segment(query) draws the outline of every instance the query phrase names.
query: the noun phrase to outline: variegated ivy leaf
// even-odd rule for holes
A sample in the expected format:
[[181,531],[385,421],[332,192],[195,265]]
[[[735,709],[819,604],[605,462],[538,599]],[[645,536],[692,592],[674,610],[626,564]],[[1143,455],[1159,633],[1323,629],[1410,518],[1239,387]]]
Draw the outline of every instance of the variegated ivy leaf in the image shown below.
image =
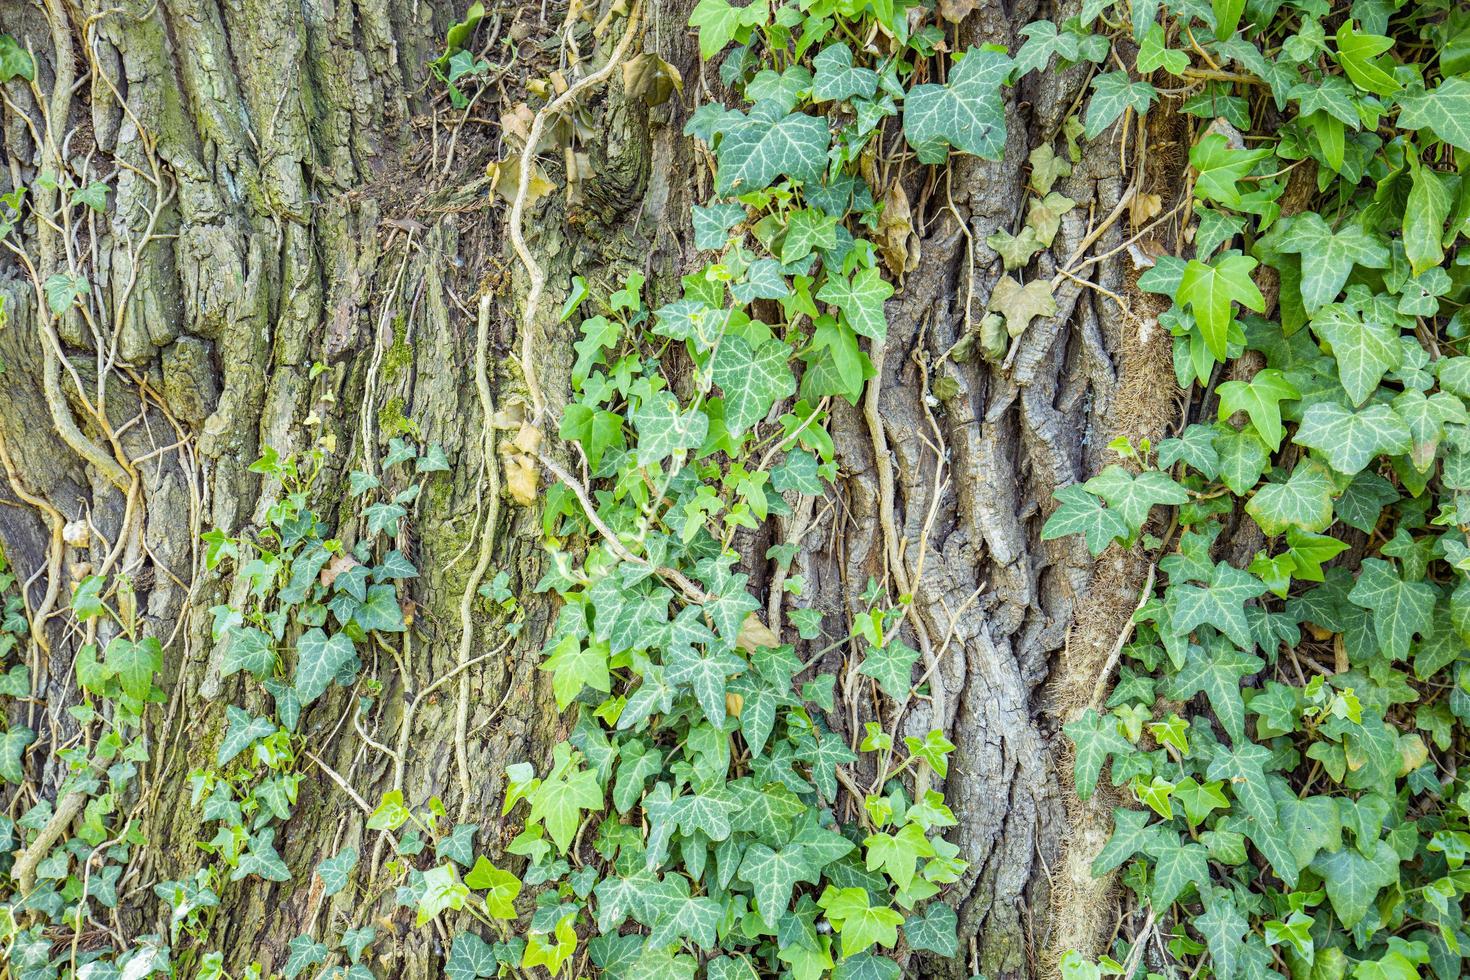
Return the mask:
[[1232,643],[1222,642],[1218,638],[1204,646],[1191,644],[1186,664],[1173,679],[1169,691],[1170,698],[1184,699],[1203,692],[1233,744],[1245,738],[1245,709],[1241,694],[1241,678],[1259,671],[1265,662],[1259,657],[1236,648]]
[[1412,448],[1412,439],[1407,425],[1388,405],[1376,404],[1354,411],[1334,402],[1317,402],[1308,407],[1293,439],[1297,444],[1320,451],[1333,469],[1345,475],[1353,475],[1364,469],[1379,454],[1397,455],[1408,453]]
[[1012,69],[1012,61],[1006,54],[989,48],[971,47],[951,72],[947,84],[930,83],[911,87],[904,102],[903,131],[921,163],[936,165],[946,162],[949,147],[987,159],[998,160],[1004,149],[1006,130],[1000,89]]
[[1394,564],[1375,558],[1363,559],[1357,581],[1348,597],[1353,603],[1371,611],[1375,633],[1384,652],[1395,660],[1407,656],[1414,635],[1427,636],[1431,630],[1436,594],[1433,587],[1423,582],[1405,581]]
[[1097,556],[1115,539],[1124,540],[1133,532],[1118,510],[1104,507],[1098,498],[1086,490],[1082,484],[1072,484],[1057,490],[1054,496],[1061,504],[1043,526],[1041,537],[1045,541],[1080,533],[1084,535],[1089,552]]
[[1332,303],[1318,310],[1311,318],[1311,328],[1323,342],[1329,345],[1336,360],[1339,378],[1354,406],[1361,406],[1376,390],[1384,375],[1398,366],[1402,359],[1402,348],[1399,342],[1401,331],[1395,320],[1377,317],[1365,317],[1346,304]]
[[777,850],[760,843],[753,843],[746,850],[737,875],[752,886],[755,908],[767,925],[774,928],[782,915],[787,912],[795,885],[800,882],[815,882],[819,880],[820,867],[814,866],[802,845],[798,844],[784,846]]
[[333,857],[324,859],[318,864],[316,870],[323,883],[323,897],[331,897],[345,888],[351,874],[358,862],[358,851],[350,847],[344,849]]
[[1350,929],[1363,920],[1381,890],[1398,882],[1400,857],[1388,841],[1379,840],[1364,848],[1342,847],[1336,851],[1319,854],[1312,862],[1312,868],[1321,876],[1333,910],[1345,928]]
[[723,248],[727,241],[730,229],[745,217],[745,206],[735,203],[717,203],[706,206],[695,205],[691,208],[695,247],[702,250],[717,250]]
[[1133,745],[1119,733],[1117,725],[1113,719],[1099,717],[1094,709],[1089,708],[1076,720],[1065,725],[1064,732],[1074,745],[1074,787],[1080,799],[1086,800],[1091,797],[1096,787],[1099,772],[1110,756],[1128,755],[1134,751]]
[[718,728],[723,725],[726,715],[726,683],[728,678],[744,670],[746,664],[740,658],[727,653],[712,652],[704,655],[691,651],[671,651],[665,663],[664,677],[669,683],[689,686],[709,722]]
[[696,410],[682,412],[678,400],[670,392],[656,392],[643,401],[633,413],[633,421],[639,435],[637,447],[639,462],[646,466],[660,462],[678,452],[696,448],[703,442],[708,430],[708,417]]
[[288,957],[283,968],[283,976],[288,980],[293,980],[308,969],[321,963],[325,960],[329,949],[323,944],[316,941],[309,935],[298,935],[288,943]]
[[763,259],[752,261],[741,281],[731,285],[731,291],[738,302],[748,303],[756,299],[782,299],[790,294],[791,288],[781,272],[781,263],[774,259]]
[[728,129],[721,138],[717,150],[718,162],[716,188],[718,194],[744,193],[765,188],[781,175],[800,181],[818,181],[826,169],[829,138],[827,124],[823,119],[800,113],[785,114],[779,106],[769,102],[757,104],[741,122]]
[[217,751],[216,764],[221,769],[257,740],[274,734],[277,729],[276,723],[267,718],[254,716],[244,710],[233,705],[226,707],[227,725],[226,734]]
[[227,677],[241,670],[246,670],[258,679],[262,679],[271,673],[276,663],[276,655],[271,645],[270,637],[264,632],[254,627],[238,626],[228,632],[224,654],[221,661],[221,675]]
[[884,279],[877,268],[867,268],[856,271],[850,279],[840,275],[830,275],[817,295],[818,299],[836,306],[842,313],[844,322],[857,333],[879,343],[885,341],[887,324],[884,314],[884,302],[893,295],[894,287]]
[[1143,81],[1131,81],[1127,73],[1122,71],[1113,71],[1096,76],[1092,83],[1093,92],[1089,100],[1085,118],[1085,134],[1088,139],[1094,139],[1122,116],[1125,110],[1130,109],[1140,115],[1144,114],[1159,96],[1153,85]]
[[1446,78],[1431,91],[1413,87],[1399,96],[1398,101],[1401,108],[1396,124],[1399,129],[1427,130],[1440,139],[1466,152],[1470,152],[1470,79],[1456,76]]
[[1260,580],[1241,569],[1219,561],[1215,566],[1206,585],[1198,586],[1187,583],[1173,583],[1168,590],[1166,602],[1172,617],[1172,623],[1175,634],[1185,634],[1204,624],[1213,626],[1242,649],[1252,649],[1254,643],[1244,609],[1245,603],[1264,594],[1265,586]]
[[825,47],[813,60],[815,75],[812,90],[813,99],[818,102],[848,100],[856,97],[871,98],[877,89],[878,74],[869,68],[854,67],[851,49],[845,43],[839,42]]
[[1153,506],[1160,504],[1178,505],[1188,501],[1188,492],[1166,473],[1156,470],[1147,470],[1134,476],[1114,463],[1082,485],[1087,491],[1104,499],[1112,509],[1118,512],[1133,534],[1141,529]]
[[1333,501],[1335,487],[1330,474],[1322,464],[1310,459],[1298,463],[1284,483],[1270,482],[1259,487],[1246,505],[1246,511],[1268,536],[1275,536],[1294,528],[1309,532],[1318,532],[1326,529],[1333,521]]
[[723,338],[712,364],[713,381],[725,392],[725,425],[732,436],[738,436],[766,417],[775,403],[795,393],[796,383],[790,365],[791,350],[785,342],[772,338],[754,349],[742,338],[734,335]]
[[[345,633],[336,633],[329,636],[320,628],[313,628],[302,635],[297,644],[297,662],[294,680],[295,692],[303,704],[309,704],[322,695],[337,675],[356,655],[351,638]],[[395,611],[398,605],[394,599]]]
[[1373,234],[1357,223],[1351,223],[1334,231],[1321,216],[1314,212],[1307,212],[1295,217],[1279,237],[1276,246],[1282,252],[1300,254],[1302,258],[1300,293],[1307,313],[1312,314],[1337,298],[1355,265],[1373,269],[1388,268],[1390,256],[1388,249]]

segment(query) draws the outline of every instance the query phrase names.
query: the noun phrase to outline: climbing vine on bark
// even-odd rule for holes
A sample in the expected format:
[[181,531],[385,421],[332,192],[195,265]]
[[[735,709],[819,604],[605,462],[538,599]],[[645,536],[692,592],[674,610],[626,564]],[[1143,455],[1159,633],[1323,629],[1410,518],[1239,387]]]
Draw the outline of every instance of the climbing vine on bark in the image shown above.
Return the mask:
[[[1148,917],[1098,964],[1068,957],[1067,976],[1164,974],[1173,969],[1229,977],[1461,976],[1466,937],[1463,917],[1470,818],[1462,766],[1470,699],[1467,480],[1470,270],[1460,246],[1470,229],[1470,18],[1454,3],[1088,3],[1079,17],[1031,35],[1036,57],[1099,63],[1085,117],[1088,136],[1103,134],[1121,114],[1165,112],[1165,97],[1199,120],[1190,142],[1192,247],[1180,254],[1143,255],[1139,288],[1173,300],[1158,322],[1173,334],[1176,377],[1195,407],[1177,435],[1155,446],[1119,444],[1120,464],[1060,492],[1043,538],[1082,534],[1094,555],[1113,545],[1146,549],[1157,569],[1123,638],[1117,682],[1065,728],[1075,748],[1075,789],[1084,799],[1098,792],[1104,768],[1118,796],[1112,835],[1091,865],[1098,876],[1117,871]],[[1246,521],[1256,550],[1233,560],[1221,550],[1222,532]]]

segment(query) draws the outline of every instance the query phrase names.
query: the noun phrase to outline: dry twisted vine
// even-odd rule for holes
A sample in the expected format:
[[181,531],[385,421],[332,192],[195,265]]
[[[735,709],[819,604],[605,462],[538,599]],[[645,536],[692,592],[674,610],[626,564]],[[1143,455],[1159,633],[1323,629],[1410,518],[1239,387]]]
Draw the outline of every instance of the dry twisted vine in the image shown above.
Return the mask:
[[545,289],[546,275],[526,245],[522,225],[534,159],[547,120],[570,106],[579,95],[609,78],[620,63],[637,34],[642,5],[640,0],[629,11],[627,29],[605,65],[574,83],[562,94],[539,110],[534,118],[520,159],[518,185],[509,220],[509,233],[514,250],[525,267],[530,280],[523,317],[521,365],[531,401],[532,410],[531,425],[539,427],[546,408],[544,397],[536,377],[534,363],[534,347],[537,336],[536,319],[541,296]]

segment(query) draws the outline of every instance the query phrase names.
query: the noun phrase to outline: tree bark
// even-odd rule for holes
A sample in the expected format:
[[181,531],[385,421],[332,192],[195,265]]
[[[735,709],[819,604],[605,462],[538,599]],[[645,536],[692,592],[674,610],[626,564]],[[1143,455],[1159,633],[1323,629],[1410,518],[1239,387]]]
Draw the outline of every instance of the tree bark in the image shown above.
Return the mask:
[[[646,273],[655,306],[696,266],[688,208],[709,196],[710,168],[681,131],[692,109],[719,86],[684,27],[691,1],[653,2],[633,50],[656,51],[684,74],[685,94],[655,109],[625,95],[618,71],[575,109],[576,182],[554,151],[539,162],[558,189],[527,210],[526,235],[552,290],[532,325],[521,318],[527,277],[506,236],[507,209],[485,166],[510,157],[529,117],[527,84],[601,64],[625,21],[594,38],[591,20],[564,24],[565,4],[501,4],[475,38],[494,68],[467,111],[453,110],[425,69],[460,10],[444,0],[311,0],[1,1],[6,29],[35,52],[36,84],[6,84],[0,192],[58,171],[110,186],[109,209],[55,230],[30,222],[12,236],[27,257],[0,255],[0,290],[10,322],[0,333],[1,547],[26,586],[35,702],[8,707],[41,734],[25,763],[36,794],[54,799],[64,772],[51,753],[75,732],[73,661],[84,638],[64,613],[72,586],[87,573],[127,576],[147,632],[165,641],[167,705],[154,713],[136,815],[148,838],[121,881],[123,936],[167,930],[152,883],[190,875],[205,822],[188,801],[190,771],[214,758],[227,705],[264,698],[256,685],[221,676],[208,609],[227,600],[228,581],[204,566],[200,532],[259,527],[275,491],[246,469],[265,447],[300,451],[321,433],[337,441],[319,508],[343,538],[355,534],[345,475],[404,433],[442,444],[452,467],[428,486],[397,544],[417,562],[416,616],[398,664],[385,655],[364,670],[384,686],[366,730],[379,744],[397,745],[409,701],[459,664],[461,602],[484,530],[493,536],[489,572],[504,571],[528,613],[510,646],[425,698],[413,719],[400,780],[412,802],[437,794],[481,825],[481,843],[497,854],[516,830],[499,818],[506,763],[543,760],[565,731],[536,655],[554,609],[532,589],[542,572],[538,514],[488,490],[503,464],[475,379],[479,351],[493,410],[512,409],[528,395],[516,353],[531,328],[540,388],[554,405],[568,397],[574,327],[554,321],[570,273],[611,289],[631,270]],[[932,697],[908,711],[907,734],[942,727],[958,746],[945,787],[970,872],[945,897],[961,911],[962,957],[923,966],[920,975],[1016,977],[1046,974],[1052,949],[1096,943],[1107,896],[1085,876],[1100,810],[1067,804],[1070,766],[1058,726],[1091,692],[1142,587],[1146,563],[1115,550],[1096,563],[1079,544],[1038,539],[1054,490],[1098,471],[1114,436],[1161,438],[1176,419],[1168,340],[1132,286],[1126,193],[1178,195],[1179,160],[1144,161],[1143,132],[1092,141],[1058,190],[1077,201],[1034,275],[1059,278],[1057,315],[1035,321],[1001,365],[962,355],[1004,270],[985,238],[1024,217],[1029,151],[1066,145],[1060,130],[1088,78],[1077,70],[1038,74],[1007,93],[1009,140],[1002,163],[959,158],[947,171],[895,164],[913,226],[895,233],[917,259],[888,308],[889,335],[864,402],[834,407],[840,490],[776,529],[803,544],[794,566],[831,632],[841,635],[868,579],[889,576],[915,595],[914,640],[932,666]],[[341,688],[310,708],[301,726],[316,759],[280,845],[295,880],[231,884],[207,941],[235,969],[255,958],[279,969],[287,941],[316,921],[361,924],[368,901],[394,934],[378,944],[380,976],[436,976],[445,950],[435,931],[417,928],[365,866],[352,890],[324,902],[307,869],[347,844],[372,854],[361,808],[395,783],[394,762],[344,723],[355,696]],[[1015,10],[985,4],[956,28],[956,42],[1016,45],[1020,25],[1051,12],[1024,0]],[[37,283],[73,268],[89,277],[91,316],[51,317]],[[747,570],[777,610],[781,591],[759,535],[741,542]],[[470,656],[491,652],[506,639],[496,622],[475,617]],[[821,663],[853,698],[861,695],[841,649]],[[488,304],[487,336],[477,336],[480,302]],[[12,789],[12,813],[32,802]]]

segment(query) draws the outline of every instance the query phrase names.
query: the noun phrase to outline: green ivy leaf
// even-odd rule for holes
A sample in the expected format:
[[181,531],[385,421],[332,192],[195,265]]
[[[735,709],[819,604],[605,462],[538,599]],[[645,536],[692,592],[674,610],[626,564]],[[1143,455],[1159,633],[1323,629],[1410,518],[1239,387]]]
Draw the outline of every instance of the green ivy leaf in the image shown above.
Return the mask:
[[1307,314],[1312,314],[1337,298],[1355,265],[1373,269],[1388,268],[1390,256],[1388,249],[1360,224],[1352,222],[1334,233],[1322,217],[1314,212],[1307,212],[1294,217],[1276,242],[1276,247],[1280,252],[1300,254],[1302,258],[1300,291]]
[[316,870],[323,883],[323,897],[328,898],[342,891],[348,883],[351,873],[357,865],[359,855],[355,848],[347,847],[333,857],[324,859],[318,863]]
[[600,811],[604,805],[603,794],[595,772],[582,768],[579,757],[574,755],[570,746],[563,742],[553,746],[553,763],[551,772],[526,796],[531,805],[530,822],[541,822],[561,853],[565,853],[574,838],[584,811]]
[[511,920],[517,918],[513,900],[520,894],[522,883],[513,873],[497,868],[483,856],[476,859],[473,869],[463,879],[467,887],[482,892],[487,911],[494,919]]
[[754,0],[746,6],[734,6],[726,0],[700,0],[689,17],[688,25],[698,29],[700,54],[704,60],[709,60],[726,47],[730,42],[748,34],[751,29],[765,26],[770,16],[768,0]]
[[1245,509],[1265,534],[1275,536],[1294,529],[1310,532],[1324,531],[1333,521],[1333,499],[1335,487],[1328,469],[1314,460],[1308,459],[1298,463],[1284,483],[1271,482],[1260,486],[1247,503]]
[[1399,366],[1404,355],[1399,340],[1401,332],[1396,322],[1375,317],[1365,318],[1349,306],[1333,303],[1320,308],[1311,318],[1311,328],[1331,349],[1336,360],[1338,375],[1354,406],[1361,406],[1377,389],[1384,375]]
[[20,45],[16,38],[8,34],[0,34],[0,85],[19,77],[29,81],[35,79],[34,63],[28,51]]
[[842,938],[842,953],[849,958],[875,944],[891,947],[897,943],[897,928],[904,920],[901,914],[886,906],[871,907],[868,893],[862,888],[829,886],[820,898],[819,903]]
[[879,75],[871,69],[854,67],[852,52],[846,43],[838,42],[824,48],[812,61],[815,72],[812,93],[813,99],[818,102],[850,100],[854,97],[871,98],[877,89]]
[[708,206],[693,205],[691,209],[695,246],[699,250],[719,250],[727,243],[730,229],[745,217],[745,206],[735,203],[716,203]]
[[354,962],[360,958],[364,950],[372,945],[376,937],[376,930],[372,925],[360,928],[346,930],[343,934],[340,945],[346,951],[350,961]]
[[729,677],[744,670],[746,664],[740,658],[727,653],[711,652],[703,655],[691,650],[672,651],[666,661],[664,675],[669,683],[689,686],[709,722],[718,728],[723,725],[726,715],[726,682]]
[[1135,749],[1118,731],[1116,724],[1110,719],[1100,718],[1094,709],[1088,708],[1080,718],[1064,726],[1064,732],[1074,745],[1074,787],[1081,800],[1088,800],[1095,790],[1098,774],[1110,755],[1130,755]]
[[62,316],[81,298],[87,295],[90,287],[85,276],[57,273],[47,278],[43,285],[43,291],[49,308],[54,316]]
[[404,632],[406,629],[396,587],[390,584],[379,584],[368,587],[365,599],[356,608],[353,614],[353,620],[365,632],[379,631],[384,632]]
[[559,709],[563,710],[587,687],[605,693],[611,691],[611,677],[608,669],[609,649],[606,643],[592,642],[585,643],[576,636],[569,634],[561,638],[551,649],[545,660],[539,665],[540,669],[551,672],[553,691]]
[[649,909],[653,914],[653,924],[647,941],[649,946],[655,948],[667,946],[681,939],[687,939],[700,949],[709,950],[716,948],[716,930],[721,918],[722,906],[707,896],[690,897],[687,879],[679,876],[670,876],[664,880],[664,888],[650,894],[647,900]]
[[460,881],[453,866],[447,863],[433,868],[423,873],[423,887],[417,902],[416,926],[421,927],[447,910],[460,910],[469,894],[468,888]]
[[255,627],[239,626],[229,632],[221,662],[221,676],[227,677],[241,670],[246,670],[258,679],[263,679],[273,672],[277,659],[268,635]]
[[1316,402],[1308,407],[1293,439],[1295,443],[1320,451],[1334,470],[1345,475],[1353,475],[1364,469],[1379,454],[1404,454],[1412,450],[1412,438],[1407,426],[1389,406],[1377,403],[1355,412],[1334,402]]
[[1146,810],[1136,810],[1119,807],[1113,809],[1114,827],[1111,837],[1093,860],[1092,875],[1099,877],[1107,874],[1141,851],[1147,851],[1154,840],[1160,833],[1173,833],[1162,824],[1150,824],[1151,814]]
[[1337,48],[1336,59],[1352,82],[1359,88],[1386,97],[1395,95],[1402,87],[1380,61],[1378,57],[1394,46],[1393,38],[1369,33],[1360,33],[1354,29],[1353,23],[1351,19],[1344,21],[1339,28],[1335,38]]
[[1148,75],[1161,68],[1176,76],[1180,76],[1190,65],[1189,55],[1183,51],[1169,49],[1166,42],[1163,26],[1155,21],[1150,27],[1141,41],[1136,59],[1136,68],[1140,75]]
[[768,187],[779,175],[806,182],[819,181],[827,165],[828,130],[824,119],[800,113],[783,114],[778,106],[768,103],[758,103],[747,117],[724,134],[719,143],[716,188],[718,194],[746,193]]
[[1220,400],[1218,416],[1223,422],[1236,412],[1245,412],[1265,444],[1274,452],[1279,450],[1284,434],[1281,418],[1280,401],[1300,398],[1301,394],[1280,370],[1265,368],[1248,381],[1226,381],[1216,388]]
[[1365,558],[1362,563],[1356,583],[1348,597],[1353,603],[1372,612],[1375,633],[1383,650],[1395,660],[1407,656],[1414,635],[1426,636],[1430,633],[1436,597],[1433,587],[1423,582],[1405,581],[1392,563],[1375,558]]
[[1399,129],[1428,131],[1438,138],[1466,152],[1470,152],[1470,79],[1457,76],[1445,78],[1435,89],[1404,92],[1398,98],[1400,109],[1396,124]]
[[1012,67],[1011,58],[1000,51],[971,46],[951,72],[947,84],[930,83],[912,87],[905,98],[903,121],[904,135],[921,163],[938,166],[946,161],[949,147],[990,160],[1000,159],[1004,149],[1006,134],[1004,110],[999,91]]
[[321,628],[313,628],[302,635],[297,645],[297,662],[294,680],[294,688],[303,705],[311,703],[323,694],[338,674],[356,655],[352,640],[344,633],[335,633],[329,637]]
[[1195,917],[1191,923],[1204,938],[1211,957],[1215,975],[1223,978],[1236,976],[1242,940],[1250,929],[1248,920],[1242,915],[1228,892],[1210,888],[1205,894],[1206,911],[1202,915]]
[[1273,157],[1270,149],[1247,150],[1231,148],[1227,139],[1222,134],[1209,132],[1190,151],[1190,163],[1197,172],[1196,193],[1202,198],[1219,202],[1231,208],[1240,209],[1243,203],[1239,185],[1257,164]]
[[145,701],[153,687],[152,680],[154,673],[163,668],[163,651],[159,640],[155,637],[145,637],[135,641],[119,635],[107,645],[105,660],[107,666],[119,680],[123,693],[128,697],[140,702]]
[[837,275],[830,276],[816,296],[819,300],[833,304],[841,310],[845,323],[857,333],[879,343],[885,341],[887,324],[884,314],[884,303],[894,292],[893,286],[885,280],[876,268],[858,270],[850,279]]
[[1127,73],[1123,71],[1112,71],[1095,76],[1092,83],[1093,94],[1089,100],[1085,118],[1085,134],[1088,139],[1094,139],[1122,116],[1125,110],[1130,109],[1139,115],[1144,115],[1159,96],[1154,86],[1145,81],[1131,81]]
[[731,435],[738,436],[766,417],[775,403],[795,393],[796,385],[789,363],[791,351],[787,344],[778,339],[771,339],[754,348],[741,337],[727,335],[722,340],[713,360],[711,376],[725,394],[725,424]]
[[1255,259],[1231,251],[1223,254],[1211,265],[1195,259],[1189,261],[1180,280],[1176,301],[1181,306],[1190,305],[1208,349],[1217,361],[1225,361],[1227,336],[1232,317],[1232,303],[1236,302],[1256,312],[1264,312],[1265,300],[1250,275],[1258,264]]
[[1152,507],[1159,504],[1176,505],[1186,503],[1189,499],[1187,491],[1166,473],[1156,470],[1146,470],[1135,476],[1115,464],[1107,467],[1099,474],[1082,485],[1087,491],[1104,499],[1112,510],[1117,512],[1127,524],[1131,533],[1136,533],[1144,524]]
[[26,749],[36,741],[36,733],[29,728],[21,725],[10,725],[0,739],[0,779],[13,784],[25,783],[25,775],[23,765],[23,757]]
[[1431,169],[1419,163],[1416,157],[1411,157],[1412,171],[1411,186],[1403,216],[1402,243],[1412,273],[1416,276],[1441,265],[1445,257],[1442,239],[1445,224],[1455,204],[1455,197],[1443,177]]
[[863,840],[866,851],[866,867],[871,871],[881,870],[902,890],[908,890],[912,883],[919,858],[934,856],[935,851],[923,828],[917,824],[908,823],[895,833],[877,832]]

